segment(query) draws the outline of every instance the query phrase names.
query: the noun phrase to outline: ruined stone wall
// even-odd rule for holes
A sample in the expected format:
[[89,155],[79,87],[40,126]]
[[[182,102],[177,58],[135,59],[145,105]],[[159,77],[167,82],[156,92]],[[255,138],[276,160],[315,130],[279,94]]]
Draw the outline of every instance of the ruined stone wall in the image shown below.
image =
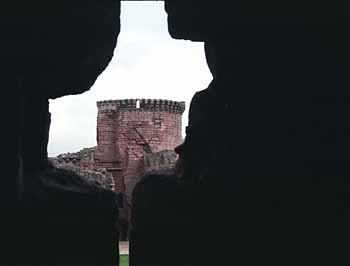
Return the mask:
[[107,172],[106,168],[99,168],[95,161],[94,156],[96,147],[91,148],[84,148],[83,150],[73,153],[67,153],[59,155],[53,158],[50,158],[50,161],[56,168],[72,171],[77,174],[83,178],[88,182],[94,184],[103,188],[109,190],[115,191],[114,179],[111,173]]
[[125,100],[105,101],[98,102],[97,138],[98,146],[96,153],[96,161],[98,165],[103,166],[114,173],[115,179],[116,191],[125,193],[129,199],[135,185],[141,178],[145,170],[145,162],[144,158],[145,154],[156,153],[165,150],[172,150],[182,142],[182,114],[185,108],[184,103],[165,100],[129,99]]
[[145,171],[145,175],[162,172],[169,171],[174,172],[175,170],[175,165],[178,158],[178,156],[175,151],[171,150],[165,150],[155,153],[150,153],[145,155],[144,160]]
[[91,147],[93,148],[85,148],[82,150],[77,152],[61,154],[54,158],[50,158],[50,160],[53,164],[58,165],[64,165],[62,164],[78,167],[82,170],[95,170],[94,158],[94,154],[96,147]]

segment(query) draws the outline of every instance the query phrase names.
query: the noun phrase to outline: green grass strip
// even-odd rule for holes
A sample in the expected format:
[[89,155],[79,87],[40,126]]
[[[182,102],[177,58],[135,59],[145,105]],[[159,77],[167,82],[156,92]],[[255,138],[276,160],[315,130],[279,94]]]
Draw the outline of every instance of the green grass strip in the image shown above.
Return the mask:
[[120,255],[120,266],[128,266],[129,264],[129,256],[127,255]]

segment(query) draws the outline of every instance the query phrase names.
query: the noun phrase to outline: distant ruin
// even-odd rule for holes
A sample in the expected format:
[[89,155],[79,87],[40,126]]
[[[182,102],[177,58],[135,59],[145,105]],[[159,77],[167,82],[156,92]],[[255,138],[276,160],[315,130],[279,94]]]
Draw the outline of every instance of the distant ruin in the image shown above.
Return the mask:
[[86,148],[76,153],[63,154],[51,159],[55,166],[73,171],[81,175],[91,182],[96,183],[106,189],[113,190],[121,196],[120,208],[120,218],[128,219],[132,190],[146,172],[170,169],[174,167],[177,156],[173,149],[182,142],[182,115],[185,109],[185,103],[167,100],[135,99],[128,99],[124,100],[110,100],[97,102],[98,111],[97,122],[97,147]]
[[147,161],[145,155],[155,153],[166,150],[172,150],[182,142],[182,115],[185,109],[185,103],[165,100],[131,99],[125,100],[103,101],[97,103],[98,108],[97,127],[97,147],[94,156],[95,164],[97,168],[103,168],[113,175],[115,183],[115,190],[126,194],[128,200],[135,185],[140,179],[142,175],[147,169]]

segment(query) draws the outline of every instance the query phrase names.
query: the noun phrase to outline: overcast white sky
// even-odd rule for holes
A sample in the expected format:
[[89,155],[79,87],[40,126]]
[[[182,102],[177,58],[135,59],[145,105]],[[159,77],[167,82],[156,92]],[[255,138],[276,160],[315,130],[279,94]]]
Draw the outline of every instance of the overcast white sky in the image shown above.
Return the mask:
[[78,96],[68,96],[50,102],[50,111],[52,115],[52,121],[50,133],[49,156],[55,156],[62,153],[78,151],[86,147],[96,146],[96,124],[97,112],[96,101],[101,100],[135,98],[149,98],[185,101],[187,109],[183,117],[183,128],[187,124],[188,106],[194,93],[207,87],[212,78],[205,61],[203,43],[175,40],[170,37],[167,28],[167,20],[163,2],[122,2],[121,31],[114,57],[108,67],[100,76],[90,91]]

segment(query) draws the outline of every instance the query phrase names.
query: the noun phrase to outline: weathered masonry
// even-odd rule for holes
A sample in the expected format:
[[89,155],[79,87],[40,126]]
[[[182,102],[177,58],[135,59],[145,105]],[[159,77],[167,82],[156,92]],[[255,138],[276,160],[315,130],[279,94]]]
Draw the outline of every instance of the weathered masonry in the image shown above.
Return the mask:
[[115,181],[115,190],[126,195],[129,201],[133,189],[135,185],[140,179],[145,170],[145,154],[156,153],[165,150],[172,150],[182,142],[182,115],[185,109],[185,103],[166,100],[130,99],[118,100],[101,101],[97,103],[98,108],[97,127],[97,148],[95,154],[95,163],[98,168],[105,168],[108,172],[112,173]]

